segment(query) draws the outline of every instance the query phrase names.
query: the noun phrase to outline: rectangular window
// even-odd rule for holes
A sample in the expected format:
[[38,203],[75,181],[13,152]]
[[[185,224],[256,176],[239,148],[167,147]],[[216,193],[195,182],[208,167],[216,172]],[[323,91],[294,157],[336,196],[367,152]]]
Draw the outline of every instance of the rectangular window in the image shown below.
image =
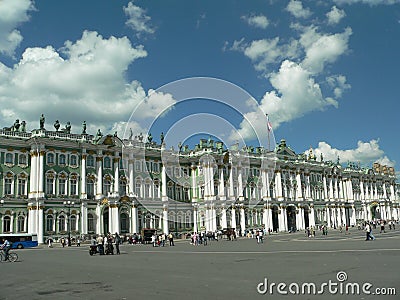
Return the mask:
[[135,163],[135,171],[137,172],[141,172],[141,161],[140,160],[136,160]]
[[77,195],[77,183],[76,179],[72,179],[70,182],[70,195]]
[[12,195],[12,179],[10,178],[5,178],[5,195]]
[[90,199],[91,198],[94,196],[94,182],[91,180],[89,180],[88,179],[86,189],[87,195]]
[[46,178],[46,193],[49,194],[54,194],[53,185],[53,178]]
[[26,195],[25,188],[26,180],[24,179],[18,179],[18,195],[21,196]]
[[64,179],[59,179],[59,195],[66,195],[66,180]]

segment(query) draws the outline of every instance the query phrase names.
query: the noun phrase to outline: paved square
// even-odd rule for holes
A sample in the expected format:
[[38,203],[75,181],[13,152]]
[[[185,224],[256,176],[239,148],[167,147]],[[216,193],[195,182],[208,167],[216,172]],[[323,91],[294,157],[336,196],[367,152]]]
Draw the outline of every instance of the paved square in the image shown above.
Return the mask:
[[[303,233],[271,235],[267,237],[263,244],[257,244],[255,239],[240,239],[236,241],[225,241],[212,242],[207,246],[193,246],[187,241],[177,241],[175,247],[160,247],[155,248],[150,245],[121,245],[121,255],[105,256],[88,256],[88,246],[63,248],[56,247],[51,249],[44,246],[35,249],[17,250],[20,258],[17,263],[1,263],[2,279],[0,285],[2,299],[17,299],[23,297],[30,299],[198,299],[378,299],[398,299],[400,291],[399,269],[400,265],[400,231],[393,231],[383,234],[375,233],[376,241],[364,241],[364,232],[353,229],[349,235],[332,231],[326,236],[321,236],[319,231],[314,239],[306,238]],[[361,294],[352,296],[338,292],[332,296],[326,286],[322,295],[291,295],[288,288],[290,284],[314,283],[319,288],[322,283],[334,282],[340,283],[337,278],[339,272],[345,272],[348,278],[342,283],[371,283],[370,293],[374,292],[376,287],[396,288],[397,296],[382,296]],[[259,294],[256,287],[266,279],[271,283],[287,283],[286,290],[290,294],[285,296],[278,293],[275,286],[271,296],[269,289],[265,294]]]

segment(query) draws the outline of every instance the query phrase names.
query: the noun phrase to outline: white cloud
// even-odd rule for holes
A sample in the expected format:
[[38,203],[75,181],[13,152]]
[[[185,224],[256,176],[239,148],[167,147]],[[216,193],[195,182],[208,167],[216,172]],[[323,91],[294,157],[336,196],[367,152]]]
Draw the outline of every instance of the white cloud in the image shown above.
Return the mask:
[[132,29],[137,32],[138,36],[142,33],[154,34],[155,30],[150,23],[151,19],[147,14],[146,16],[146,11],[140,7],[133,4],[133,1],[132,1],[128,3],[128,6],[124,6],[123,9],[125,13],[128,17],[128,21],[127,19],[126,24],[127,25]]
[[286,60],[281,65],[279,72],[275,73],[270,77],[270,81],[275,90],[266,93],[261,100],[261,107],[264,112],[269,114],[275,130],[282,123],[298,118],[309,112],[317,110],[322,110],[330,106],[337,107],[338,103],[333,98],[324,98],[321,91],[319,84],[315,82],[310,73],[297,63]]
[[326,78],[327,82],[332,89],[336,98],[341,98],[344,91],[350,89],[351,87],[351,85],[346,82],[347,78],[343,75],[334,75]]
[[20,24],[29,20],[29,16],[28,13],[34,9],[33,1],[27,0],[2,0],[0,3],[0,53],[7,54],[5,55],[13,56],[15,50],[19,45],[23,39],[22,34],[15,28]]
[[348,49],[349,38],[352,34],[351,28],[346,28],[343,33],[329,34],[321,34],[317,32],[315,27],[310,27],[305,30],[300,39],[300,42],[305,49],[306,55],[303,61],[302,66],[313,73],[318,73],[322,72],[326,64],[335,62],[339,56],[345,53]]
[[[146,57],[147,53],[142,46],[133,47],[126,37],[118,38],[114,37],[104,38],[96,32],[85,31],[80,39],[75,42],[67,41],[59,53],[51,45],[44,48],[27,48],[19,62],[11,69],[0,63],[0,110],[2,126],[9,126],[17,119],[27,121],[27,129],[31,130],[38,127],[40,114],[44,113],[46,117],[46,127],[52,129],[53,122],[58,118],[62,124],[70,120],[73,128],[80,127],[82,121],[86,120],[88,127],[94,134],[96,128],[100,128],[104,131],[110,130],[112,124],[127,121],[133,110],[140,102],[142,111],[138,118],[146,118],[155,117],[174,101],[169,95],[157,93],[151,90],[147,93],[138,81],[126,82],[125,73],[129,65],[140,58]],[[150,98],[146,98],[150,92]]]
[[252,26],[263,29],[267,28],[269,24],[269,21],[266,16],[265,16],[261,14],[260,15],[256,15],[242,16],[241,18],[251,26]]
[[268,39],[254,40],[250,44],[246,44],[243,39],[238,41],[234,41],[231,50],[239,51],[244,53],[244,55],[251,59],[254,66],[257,71],[267,72],[270,64],[278,64],[285,59],[289,58],[292,59],[298,57],[298,41],[292,40],[286,44],[279,44],[280,40],[278,36],[272,39]]
[[291,13],[294,17],[299,18],[308,18],[312,14],[310,10],[306,8],[303,7],[302,1],[295,0],[291,0],[288,4],[286,8],[287,11]]
[[332,8],[326,15],[328,19],[328,24],[331,25],[338,24],[342,18],[343,18],[347,15],[346,14],[344,11],[344,10],[339,9],[335,6],[332,7]]
[[400,0],[334,0],[335,3],[340,4],[356,4],[358,3],[367,4],[371,6],[378,5],[389,5],[396,4],[400,3]]
[[380,149],[378,140],[373,140],[366,142],[358,141],[357,147],[353,149],[341,150],[334,148],[326,142],[319,142],[318,147],[314,151],[319,158],[322,152],[324,160],[329,160],[336,161],[339,156],[341,163],[352,162],[360,162],[361,166],[371,166],[374,162],[378,162],[384,165],[393,166],[395,165],[395,162],[390,160],[385,154],[383,150]]

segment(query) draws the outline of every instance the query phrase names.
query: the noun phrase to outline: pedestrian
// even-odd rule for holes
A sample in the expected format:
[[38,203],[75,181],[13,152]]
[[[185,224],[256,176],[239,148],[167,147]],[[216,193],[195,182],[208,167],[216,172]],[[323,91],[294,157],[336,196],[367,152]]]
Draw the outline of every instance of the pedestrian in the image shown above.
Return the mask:
[[53,247],[52,243],[52,239],[50,237],[48,240],[48,247],[51,248]]
[[80,247],[80,238],[77,238],[77,247]]
[[172,246],[174,246],[174,242],[172,233],[169,233],[168,237],[169,241],[169,245]]
[[121,243],[121,239],[118,233],[116,231],[115,235],[115,239],[116,253],[118,256],[120,253],[119,244]]
[[366,239],[364,240],[369,241],[371,237],[371,235],[370,237],[371,227],[369,223],[368,222],[365,226],[365,229],[364,229],[366,233]]
[[61,239],[61,243],[63,248],[65,247],[65,239],[63,236]]

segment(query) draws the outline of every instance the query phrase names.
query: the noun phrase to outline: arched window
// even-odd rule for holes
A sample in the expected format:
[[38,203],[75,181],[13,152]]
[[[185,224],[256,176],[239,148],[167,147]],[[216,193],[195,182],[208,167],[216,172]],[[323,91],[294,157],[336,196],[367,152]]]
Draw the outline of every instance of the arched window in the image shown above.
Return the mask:
[[95,232],[95,220],[93,214],[89,213],[87,217],[88,225],[88,232],[91,233]]
[[121,180],[120,178],[119,185],[119,195],[122,196],[126,195],[126,189],[127,183],[126,178],[122,178]]
[[22,165],[26,165],[27,163],[27,159],[25,154],[19,154],[19,164]]
[[78,194],[77,183],[77,177],[76,175],[72,175],[70,181],[70,194],[71,196],[76,195]]
[[87,158],[87,162],[86,160],[87,167],[94,167],[94,157],[92,155],[88,155]]
[[48,153],[47,156],[47,164],[54,164],[54,154],[52,153]]
[[126,212],[122,212],[120,216],[120,227],[121,233],[125,233],[129,232],[129,217],[127,213]]
[[77,220],[76,215],[71,215],[70,218],[70,230],[72,231],[76,231],[77,229]]
[[59,164],[61,165],[65,165],[66,163],[66,156],[64,154],[60,154],[59,157]]
[[94,192],[94,180],[93,178],[89,178],[87,179],[86,188],[86,192],[89,199],[94,197],[95,193]]
[[3,221],[3,232],[11,232],[11,217],[9,216],[4,216]]
[[58,227],[59,231],[66,231],[65,228],[65,217],[64,215],[60,215],[59,218]]
[[23,173],[22,172],[19,176],[18,181],[18,186],[17,188],[18,196],[23,196],[27,194],[26,189],[26,185],[27,181],[26,180],[27,176]]
[[139,178],[136,178],[135,183],[135,192],[138,197],[141,197],[141,188],[142,180],[139,176]]
[[59,187],[58,191],[60,192],[57,194],[61,195],[65,195],[67,194],[66,191],[66,178],[65,174],[61,174],[58,180]]
[[46,174],[46,194],[50,195],[54,194],[54,174],[51,172],[50,172]]
[[103,181],[103,193],[104,195],[108,195],[111,191],[111,179],[108,175]]
[[7,173],[6,177],[4,179],[4,195],[12,195],[13,193],[13,175],[11,173]]
[[46,218],[46,231],[49,232],[49,231],[53,231],[54,227],[53,226],[54,219],[52,215],[47,215]]
[[109,157],[105,157],[104,160],[104,168],[111,168],[111,159]]
[[75,155],[71,155],[70,158],[70,165],[73,166],[77,166],[77,156]]
[[17,231],[20,232],[24,232],[25,230],[25,217],[23,216],[18,216],[17,223]]
[[5,163],[9,164],[13,164],[13,154],[11,153],[7,153],[6,156]]

